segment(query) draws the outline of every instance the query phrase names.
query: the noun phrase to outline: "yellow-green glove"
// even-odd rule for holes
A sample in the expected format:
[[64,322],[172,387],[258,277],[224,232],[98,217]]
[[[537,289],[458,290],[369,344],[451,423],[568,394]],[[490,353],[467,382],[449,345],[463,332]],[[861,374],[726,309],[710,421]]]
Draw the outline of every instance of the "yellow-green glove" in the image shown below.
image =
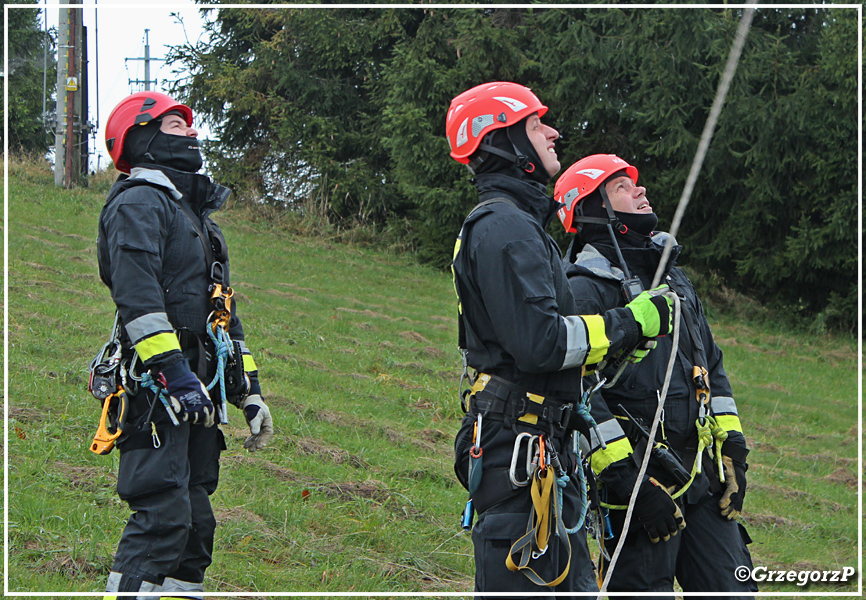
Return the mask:
[[670,290],[666,284],[653,289],[643,292],[625,306],[630,309],[641,328],[641,332],[643,337],[652,339],[660,335],[664,335],[672,330],[672,299],[664,294]]

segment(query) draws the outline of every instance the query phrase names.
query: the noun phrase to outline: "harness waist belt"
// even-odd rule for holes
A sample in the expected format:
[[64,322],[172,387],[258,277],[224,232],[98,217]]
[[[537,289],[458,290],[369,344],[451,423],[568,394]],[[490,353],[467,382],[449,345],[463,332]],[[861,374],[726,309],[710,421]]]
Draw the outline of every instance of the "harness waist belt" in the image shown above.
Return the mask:
[[471,390],[470,410],[495,418],[499,416],[510,426],[516,421],[538,426],[548,424],[562,431],[586,429],[586,423],[578,413],[574,412],[572,403],[565,403],[550,397],[541,396],[527,391],[519,386],[494,375],[480,373]]

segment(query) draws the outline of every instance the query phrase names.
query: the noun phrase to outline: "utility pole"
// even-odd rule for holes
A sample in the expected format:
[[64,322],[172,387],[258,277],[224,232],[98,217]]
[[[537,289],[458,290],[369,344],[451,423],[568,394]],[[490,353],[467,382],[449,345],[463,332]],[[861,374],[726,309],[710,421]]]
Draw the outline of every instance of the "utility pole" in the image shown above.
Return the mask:
[[55,156],[54,175],[55,185],[70,188],[80,181],[83,165],[86,170],[87,163],[87,128],[84,110],[87,105],[87,72],[83,49],[86,44],[85,29],[83,25],[83,10],[79,8],[60,8],[58,34],[58,57],[56,90],[57,106],[55,128]]
[[140,57],[128,58],[124,60],[144,60],[144,80],[129,80],[129,85],[138,84],[144,84],[144,91],[151,91],[150,83],[156,85],[158,81],[150,79],[150,62],[158,60],[163,62],[164,58],[150,57],[149,34],[149,29],[145,29],[145,35],[144,56]]

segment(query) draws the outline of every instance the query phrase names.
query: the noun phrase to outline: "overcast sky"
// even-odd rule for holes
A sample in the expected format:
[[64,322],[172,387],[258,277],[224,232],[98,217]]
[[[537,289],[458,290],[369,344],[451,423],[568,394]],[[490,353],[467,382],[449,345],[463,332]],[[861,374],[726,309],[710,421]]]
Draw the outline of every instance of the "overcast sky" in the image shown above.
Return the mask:
[[[130,84],[131,80],[144,80],[144,60],[130,60],[144,56],[146,28],[151,58],[165,58],[169,46],[184,43],[187,37],[194,43],[202,34],[202,19],[199,13],[200,6],[189,0],[177,0],[173,2],[138,3],[127,0],[74,0],[74,4],[83,3],[83,16],[88,38],[89,80],[89,121],[99,126],[95,141],[91,136],[90,147],[92,155],[98,156],[100,169],[111,163],[105,148],[104,128],[112,108],[128,94],[145,89],[142,84]],[[167,92],[165,84],[179,77],[164,61],[151,60],[149,78],[158,80],[155,88],[151,83],[151,89]],[[56,0],[40,0],[38,4],[45,12],[42,22],[46,20],[48,27],[57,26],[61,6],[69,3]],[[207,139],[208,131],[199,127],[201,123],[197,121],[194,125],[200,132],[200,138]],[[56,81],[49,81],[47,85],[52,91],[56,86]],[[176,13],[184,20],[182,25],[172,14]],[[97,165],[96,160],[92,158],[92,166]]]

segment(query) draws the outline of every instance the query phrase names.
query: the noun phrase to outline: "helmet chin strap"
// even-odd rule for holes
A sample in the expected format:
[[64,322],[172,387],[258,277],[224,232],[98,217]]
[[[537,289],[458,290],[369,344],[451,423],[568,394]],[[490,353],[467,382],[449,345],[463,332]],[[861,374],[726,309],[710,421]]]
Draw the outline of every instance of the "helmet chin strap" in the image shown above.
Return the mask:
[[161,123],[162,123],[162,118],[160,118],[155,120],[160,126],[156,128],[153,134],[145,147],[144,158],[145,158],[155,163],[156,161],[152,154],[149,151],[150,146],[160,131]]
[[[490,132],[484,137],[478,147],[478,151],[486,152],[489,154],[493,154],[515,164],[520,169],[528,173],[533,173],[536,167],[527,156],[519,152],[509,136],[509,141],[514,149],[515,153],[510,153],[495,146],[487,141],[491,139],[494,132]],[[483,162],[486,157],[479,156],[477,159],[473,160],[469,165],[473,172]]]
[[[514,154],[507,152],[489,144],[483,143],[479,145],[478,149],[501,157],[515,164],[519,168],[531,173],[536,167],[529,161],[528,157],[522,154]],[[531,169],[527,169],[527,167],[532,167]]]
[[602,198],[602,203],[608,214],[608,220],[606,224],[619,262],[626,279],[631,279],[631,275],[626,264],[616,237],[613,227],[617,225],[617,230],[624,234],[628,233],[628,228],[617,219],[611,205],[604,185],[600,185],[598,189]]

